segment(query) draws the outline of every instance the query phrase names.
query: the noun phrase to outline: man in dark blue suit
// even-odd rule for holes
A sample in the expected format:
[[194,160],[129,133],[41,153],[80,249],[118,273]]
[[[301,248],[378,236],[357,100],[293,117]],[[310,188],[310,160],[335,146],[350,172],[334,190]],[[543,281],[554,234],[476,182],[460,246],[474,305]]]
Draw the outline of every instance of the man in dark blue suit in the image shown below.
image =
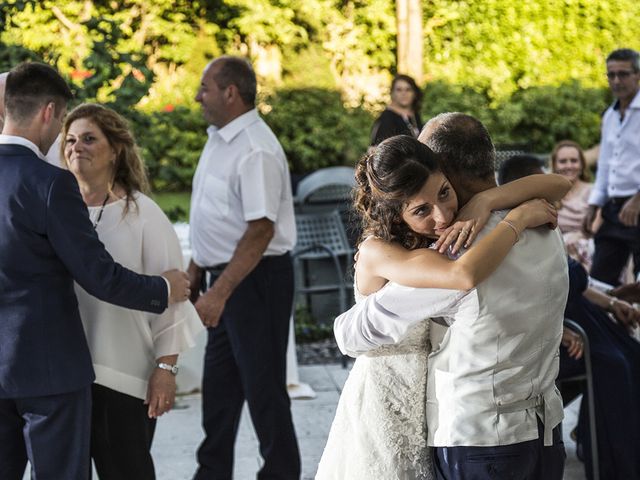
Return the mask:
[[47,164],[43,158],[59,132],[71,91],[57,72],[44,64],[26,63],[13,68],[6,79],[4,128],[0,137],[0,480],[21,480],[28,459],[31,464],[33,478],[61,480],[87,479],[89,475],[90,388],[94,375],[74,292],[74,280],[97,298],[125,307],[159,313],[170,303],[185,300],[189,294],[187,276],[179,271],[166,272],[160,277],[138,275],[115,263],[98,239],[72,173]]

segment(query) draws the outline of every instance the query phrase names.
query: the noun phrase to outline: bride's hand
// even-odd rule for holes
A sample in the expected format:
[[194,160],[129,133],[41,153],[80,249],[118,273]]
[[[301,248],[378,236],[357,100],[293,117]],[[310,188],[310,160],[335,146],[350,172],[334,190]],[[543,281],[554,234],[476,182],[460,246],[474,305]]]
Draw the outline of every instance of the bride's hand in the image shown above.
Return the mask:
[[442,254],[453,244],[452,251],[453,254],[457,253],[462,247],[468,248],[476,238],[478,234],[484,227],[490,217],[491,211],[490,207],[481,194],[477,194],[459,211],[455,220],[440,236],[435,244],[435,248]]
[[555,229],[557,226],[557,209],[550,203],[543,199],[534,199],[523,203],[511,211],[505,218],[509,219],[512,214],[521,219],[524,228],[535,228],[547,224],[551,229]]
[[451,253],[455,255],[463,246],[468,247],[476,237],[479,230],[477,227],[477,220],[471,219],[472,220],[461,221],[457,221],[443,231],[439,238],[434,245],[437,250],[441,253],[445,253],[452,244]]

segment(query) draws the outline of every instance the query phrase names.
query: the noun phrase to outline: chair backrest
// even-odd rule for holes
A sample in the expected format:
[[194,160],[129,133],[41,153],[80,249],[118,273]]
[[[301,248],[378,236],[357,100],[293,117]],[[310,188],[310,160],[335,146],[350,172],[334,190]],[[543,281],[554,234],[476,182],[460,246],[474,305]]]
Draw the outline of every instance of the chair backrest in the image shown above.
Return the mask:
[[[335,255],[351,255],[353,252],[349,244],[339,211],[335,210],[328,212],[306,213],[296,214],[297,242],[293,253],[318,245],[322,245],[326,248],[330,249]],[[316,249],[311,249],[301,254],[299,258],[308,259],[327,258],[327,251],[321,248]]]
[[356,185],[354,168],[343,166],[324,168],[316,171],[303,178],[298,185],[295,201],[299,204],[326,204],[347,202],[351,202],[352,189]]

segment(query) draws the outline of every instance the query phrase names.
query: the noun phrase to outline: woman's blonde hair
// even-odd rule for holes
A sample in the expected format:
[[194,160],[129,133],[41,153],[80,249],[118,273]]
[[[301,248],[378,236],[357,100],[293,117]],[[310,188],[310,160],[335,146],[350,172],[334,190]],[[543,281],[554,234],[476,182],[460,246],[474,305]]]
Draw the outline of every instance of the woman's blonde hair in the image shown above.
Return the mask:
[[102,105],[91,103],[84,103],[73,109],[66,117],[63,125],[61,147],[61,155],[67,163],[64,153],[66,142],[66,136],[71,125],[74,121],[84,118],[91,120],[102,131],[110,145],[116,153],[114,169],[113,184],[117,184],[125,190],[127,203],[125,210],[126,215],[131,203],[136,203],[133,194],[137,191],[147,194],[150,190],[145,166],[127,120],[113,110]]

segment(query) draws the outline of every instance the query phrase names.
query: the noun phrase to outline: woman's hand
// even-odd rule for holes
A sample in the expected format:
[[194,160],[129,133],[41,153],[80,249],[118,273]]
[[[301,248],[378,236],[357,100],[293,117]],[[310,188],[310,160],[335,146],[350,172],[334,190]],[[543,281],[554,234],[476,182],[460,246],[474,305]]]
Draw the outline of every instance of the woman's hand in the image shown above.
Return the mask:
[[514,222],[524,230],[526,228],[535,228],[546,224],[553,229],[557,227],[557,209],[550,203],[543,199],[534,199],[523,203],[509,212],[505,219]]
[[435,248],[441,253],[446,252],[449,246],[453,245],[451,253],[456,254],[463,247],[468,248],[476,238],[478,234],[484,227],[490,217],[491,209],[488,203],[480,193],[476,195],[459,211],[454,223],[442,232],[435,244]]
[[149,418],[156,418],[162,415],[168,411],[173,407],[175,401],[176,387],[176,380],[175,376],[172,372],[159,368],[155,368],[149,379],[145,404],[148,404],[148,414]]
[[570,329],[563,326],[563,331],[561,343],[568,351],[569,356],[577,360],[583,356],[583,352],[584,346],[582,337],[578,334]]

